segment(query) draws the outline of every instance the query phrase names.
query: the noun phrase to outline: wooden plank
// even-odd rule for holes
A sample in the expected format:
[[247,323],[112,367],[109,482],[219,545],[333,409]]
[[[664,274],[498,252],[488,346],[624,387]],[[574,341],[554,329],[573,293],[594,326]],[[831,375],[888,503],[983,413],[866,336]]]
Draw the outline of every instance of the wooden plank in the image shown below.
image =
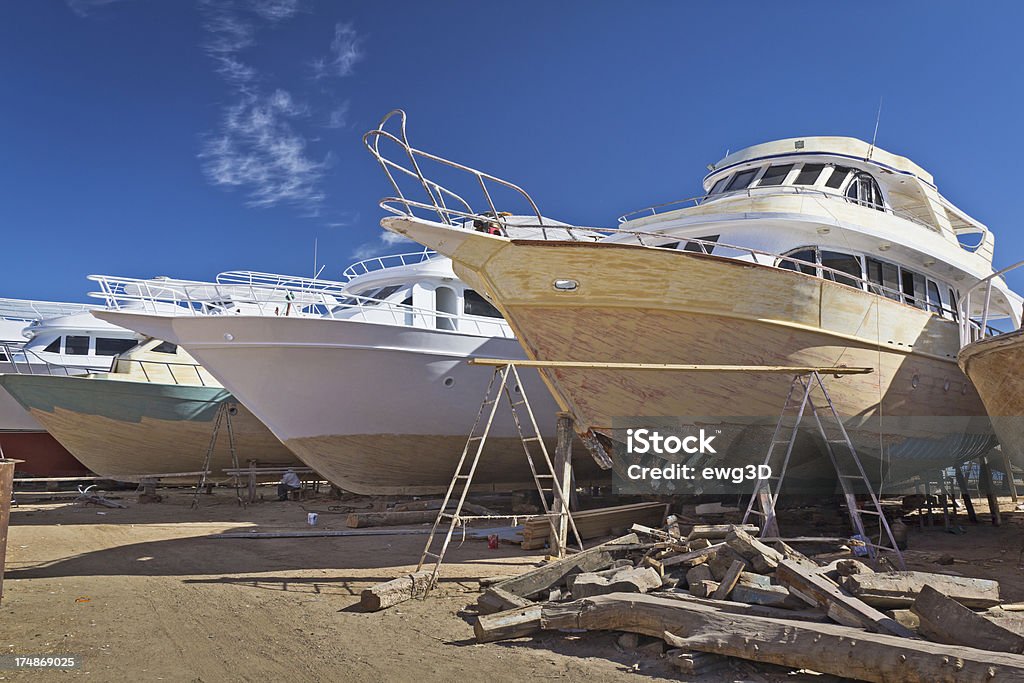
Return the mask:
[[979,479],[982,490],[986,495],[990,511],[990,515],[993,526],[1001,526],[1001,514],[998,503],[998,498],[996,494],[992,479],[991,469],[989,465],[987,457],[983,456],[978,459],[979,465]]
[[880,572],[850,575],[844,579],[843,584],[847,591],[869,605],[886,608],[910,607],[925,585],[930,585],[941,593],[971,608],[982,609],[998,605],[1000,588],[998,581],[923,572],[909,571],[905,572]]
[[[556,431],[556,443],[553,467],[553,501],[551,510],[559,515],[555,521],[556,538],[550,539],[551,524],[548,524],[548,534],[554,554],[560,558],[565,557],[569,535],[569,517],[571,496],[573,421],[570,413],[560,412],[557,414]],[[580,547],[582,551],[582,533]],[[524,526],[524,542],[526,541]]]
[[944,595],[929,585],[924,585],[910,609],[920,619],[919,632],[931,641],[1018,654],[1024,653],[1024,637],[1001,626]]
[[969,520],[973,523],[978,523],[977,517],[971,497],[966,478],[960,466],[954,468],[957,482],[961,492],[962,499],[967,510]]
[[421,597],[425,594],[430,582],[432,571],[424,570],[386,582],[378,584],[362,591],[360,601],[361,608],[368,611],[378,611],[416,597]]
[[639,542],[638,536],[634,533],[630,533],[608,542],[569,556],[500,583],[496,586],[522,598],[531,598],[561,583],[569,574],[597,571],[611,565],[617,555]]
[[722,580],[719,586],[711,597],[717,600],[725,600],[729,595],[737,583],[741,574],[747,566],[743,561],[734,560]]
[[[580,535],[583,540],[606,537],[621,530],[628,529],[634,522],[646,525],[661,525],[668,507],[667,503],[651,502],[573,512],[573,520]],[[537,518],[523,521],[523,549],[539,549],[548,544],[551,531],[551,526],[546,518]]]
[[682,591],[653,591],[649,595],[713,607],[723,612],[741,615],[749,615],[801,621],[809,621],[821,623],[831,623],[827,616],[819,610],[805,609],[784,609],[753,603],[738,602],[734,600],[719,600],[711,598],[701,598]]
[[766,573],[774,570],[783,558],[779,552],[761,542],[742,529],[738,528],[729,532],[725,539],[726,544],[742,557],[750,562],[755,570],[760,573]]
[[779,582],[786,586],[799,597],[813,606],[820,607],[835,621],[844,625],[865,628],[872,631],[910,638],[916,638],[915,634],[901,625],[892,618],[846,594],[831,580],[817,572],[811,571],[792,560],[784,560],[777,566],[776,577]]
[[527,636],[541,630],[541,621],[542,607],[539,603],[523,608],[517,608],[493,614],[479,616],[474,625],[474,631],[477,641],[483,643]]
[[715,554],[725,543],[718,543],[686,553],[666,558],[660,560],[662,567],[668,567],[680,565],[692,565],[706,562],[711,555]]
[[518,367],[550,368],[600,369],[724,373],[722,372],[745,372],[795,374],[804,374],[815,372],[825,375],[834,375],[867,374],[873,372],[873,367],[836,367],[745,365],[720,365],[645,363],[535,360],[510,361],[506,359],[472,358],[468,362],[473,365],[498,366],[514,365]]
[[490,614],[515,609],[522,609],[533,605],[531,601],[513,594],[496,586],[492,586],[487,589],[478,597],[477,602],[478,607],[481,614]]
[[349,514],[345,524],[350,528],[355,528],[381,526],[395,526],[434,522],[438,515],[437,511],[425,510],[421,511],[395,512],[366,512]]
[[541,612],[541,627],[546,630],[571,629],[628,631],[665,639],[672,646],[709,652],[870,681],[912,683],[959,683],[965,681],[1005,681],[1024,682],[1024,656],[933,643],[868,632],[838,625],[791,621],[755,616],[738,617],[712,607],[648,595],[613,594],[566,603],[543,605]]
[[721,539],[726,537],[729,533],[735,529],[740,529],[749,533],[758,533],[759,527],[752,525],[710,524],[708,525],[695,525],[686,536],[687,541],[704,538],[709,539]]

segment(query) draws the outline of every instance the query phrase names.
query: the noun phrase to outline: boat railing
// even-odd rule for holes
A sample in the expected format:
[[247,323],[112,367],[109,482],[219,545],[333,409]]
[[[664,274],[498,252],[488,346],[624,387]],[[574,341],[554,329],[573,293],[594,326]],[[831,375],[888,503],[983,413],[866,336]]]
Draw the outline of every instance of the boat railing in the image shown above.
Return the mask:
[[[233,271],[223,275],[229,285],[199,283],[199,287],[180,286],[172,288],[157,285],[150,288],[151,281],[113,276],[93,275],[88,277],[100,285],[100,290],[89,295],[104,299],[110,309],[154,313],[158,315],[252,315],[290,317],[320,317],[334,319],[355,320],[406,327],[430,328],[484,336],[512,337],[512,332],[503,319],[446,312],[346,292],[344,284],[325,281],[315,281],[320,290],[313,290],[310,283],[299,277],[294,284],[283,278],[271,287],[266,280],[256,278],[261,284],[245,287],[240,284],[249,272]],[[245,297],[229,298],[240,286]],[[232,301],[229,306],[219,301]]]
[[643,217],[703,204],[709,201],[716,201],[720,199],[749,198],[764,198],[776,196],[804,195],[832,200],[840,200],[850,204],[854,204],[895,216],[924,227],[934,232],[938,228],[907,212],[849,197],[840,192],[830,192],[817,188],[802,186],[773,186],[769,188],[747,188],[713,194],[707,194],[663,203],[643,208],[623,215],[617,219],[620,224]]
[[29,322],[41,319],[79,313],[95,308],[94,305],[82,303],[41,301],[6,298],[0,297],[0,318],[4,319]]
[[0,351],[15,374],[30,375],[69,376],[86,374],[92,372],[109,372],[116,358],[112,356],[110,366],[106,368],[93,366],[58,363],[53,362],[42,357],[34,351],[21,344],[13,344],[6,342],[0,342]]
[[[536,225],[546,240],[548,230],[555,226],[572,231],[572,226],[559,226],[543,217],[536,203],[524,189],[514,183],[440,156],[412,147],[409,142],[407,132],[407,117],[404,111],[396,108],[383,117],[377,127],[363,135],[364,145],[380,165],[397,195],[384,199],[380,204],[386,211],[402,216],[418,217],[417,210],[435,215],[441,223],[454,226],[468,220],[486,228],[493,227],[506,235],[509,227],[515,227],[520,224],[508,218],[522,211],[508,211],[512,206],[499,206],[495,199],[497,191],[508,191],[529,209],[529,215],[536,219]],[[477,209],[464,197],[428,176],[423,169],[427,164],[438,167],[438,172],[447,172],[457,179],[470,178],[469,187],[483,200],[485,208]],[[400,180],[411,181],[424,194],[427,202],[412,200],[403,192]],[[389,157],[382,147],[382,142],[389,143],[398,151],[397,159]],[[392,120],[397,121],[397,130],[394,134],[386,129]]]
[[[1010,318],[1009,313],[993,317],[991,308],[994,285],[1003,275],[1024,265],[1024,261],[1020,261],[992,273],[975,284],[962,294],[959,307],[960,335],[961,348],[984,337],[995,336],[1004,332],[988,324],[990,320],[998,318]],[[972,316],[976,296],[981,296],[981,316]]]
[[366,274],[396,267],[414,265],[438,258],[437,252],[427,249],[417,252],[373,257],[356,262],[348,266],[343,272],[343,277],[348,281]]

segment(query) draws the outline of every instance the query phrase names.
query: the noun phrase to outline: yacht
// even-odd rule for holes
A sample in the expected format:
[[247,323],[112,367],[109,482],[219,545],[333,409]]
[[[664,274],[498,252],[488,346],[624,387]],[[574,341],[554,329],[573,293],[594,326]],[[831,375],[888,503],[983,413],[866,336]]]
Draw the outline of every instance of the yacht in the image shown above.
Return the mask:
[[[469,357],[523,359],[522,349],[497,311],[485,298],[455,277],[449,260],[428,251],[362,260],[346,269],[343,284],[323,281],[295,284],[295,305],[284,311],[267,302],[261,310],[238,315],[148,314],[132,297],[108,296],[108,309],[95,315],[136,331],[180,344],[302,460],[340,488],[360,494],[429,494],[446,490],[482,402],[492,369],[467,364]],[[475,482],[478,489],[520,489],[534,486],[510,412],[501,407],[497,414]],[[523,371],[520,378],[543,434],[553,446],[556,406],[535,371]],[[584,461],[576,473],[579,482],[591,481],[601,473]]]
[[[382,219],[382,226],[453,258],[455,274],[497,306],[532,360],[568,362],[867,368],[872,372],[826,378],[831,399],[876,486],[890,486],[986,453],[995,444],[979,393],[957,365],[959,300],[966,290],[993,274],[994,235],[939,192],[932,175],[909,159],[848,137],[804,137],[773,141],[738,150],[709,166],[701,196],[629,213],[598,242],[564,239],[523,238],[517,226],[504,224],[500,209],[537,206],[525,191],[514,184],[409,146],[402,113],[394,112],[364,138],[397,192],[380,204],[395,215]],[[573,414],[578,432],[620,454],[625,440],[621,427],[633,420],[674,420],[683,425],[712,424],[717,434],[716,454],[694,455],[690,463],[756,464],[762,461],[794,376],[756,372],[691,373],[561,365],[541,371],[561,408]],[[818,440],[808,436],[797,441],[787,482],[806,482],[809,494],[835,482]],[[990,299],[1019,324],[1022,300],[997,276],[991,278]],[[431,169],[440,164],[450,178],[457,170],[482,197],[474,204],[455,188],[431,180]],[[519,204],[495,205],[496,187]],[[426,194],[418,199],[403,190],[403,179]],[[388,119],[401,119],[401,133],[387,130]],[[545,230],[543,216],[536,210],[535,229]],[[481,221],[500,226],[480,231]]]

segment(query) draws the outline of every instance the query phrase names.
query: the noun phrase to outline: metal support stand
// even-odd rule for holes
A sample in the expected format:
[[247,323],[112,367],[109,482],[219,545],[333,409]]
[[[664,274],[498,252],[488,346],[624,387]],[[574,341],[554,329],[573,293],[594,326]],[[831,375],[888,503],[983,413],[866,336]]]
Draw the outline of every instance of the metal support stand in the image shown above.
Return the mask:
[[228,442],[232,465],[232,469],[236,472],[233,476],[237,503],[243,507],[247,506],[241,495],[237,472],[239,465],[235,439],[231,417],[237,413],[237,406],[233,403],[224,400],[219,406],[215,416],[213,429],[210,442],[203,463],[202,472],[191,506],[193,508],[197,507],[199,491],[210,486],[207,481],[207,477],[211,470],[211,463],[222,424],[226,426],[228,437]]
[[[571,480],[571,449],[561,444],[571,444],[571,419],[567,424],[565,420],[568,416],[559,416],[559,448],[557,452],[560,467],[554,466],[542,439],[514,363],[495,368],[474,424],[427,540],[416,571],[420,571],[429,559],[436,560],[424,596],[435,586],[445,554],[457,527],[469,521],[485,519],[511,519],[514,526],[520,520],[544,517],[550,523],[553,548],[559,556],[564,555],[567,533],[570,529],[578,546],[582,551],[583,545],[569,510],[570,495],[567,482]],[[462,511],[494,420],[498,405],[503,395],[506,398],[543,508],[543,515],[462,515]],[[439,550],[434,550],[435,538],[444,521],[448,521],[447,530]],[[517,410],[520,406],[528,417],[529,435],[525,433]],[[536,461],[530,446],[536,446],[542,456]],[[454,499],[458,500],[453,511],[447,513],[448,505]],[[511,393],[517,387],[519,391],[519,399],[515,400]]]
[[[875,562],[878,550],[894,551],[901,569],[905,568],[905,563],[880,504],[852,442],[817,371],[795,375],[763,463],[771,468],[772,476],[759,481],[751,497],[742,521],[745,525],[752,514],[762,519],[760,537],[779,537],[776,513],[776,505],[802,422],[808,407],[813,417],[813,423],[821,437],[843,493],[853,529],[864,541],[870,559]],[[877,516],[884,537],[889,540],[890,546],[876,545],[868,535],[861,515]],[[862,483],[870,499],[871,510],[861,510],[858,506],[853,484],[858,481]],[[783,447],[785,451],[780,458],[778,451]],[[817,392],[818,400],[812,397]]]

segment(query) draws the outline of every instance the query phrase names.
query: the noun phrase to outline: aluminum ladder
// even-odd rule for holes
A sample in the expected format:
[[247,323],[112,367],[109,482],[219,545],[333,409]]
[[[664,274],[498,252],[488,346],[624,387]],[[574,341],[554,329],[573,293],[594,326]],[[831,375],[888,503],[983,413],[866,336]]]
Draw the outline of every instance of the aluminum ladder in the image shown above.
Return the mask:
[[[762,518],[760,537],[774,537],[779,535],[776,513],[776,506],[783,482],[802,423],[809,407],[817,432],[821,437],[843,493],[852,527],[863,541],[871,561],[876,563],[879,550],[891,551],[896,555],[900,569],[905,569],[905,563],[879,501],[846,429],[836,409],[818,371],[795,375],[763,463],[771,468],[772,476],[759,480],[742,520],[745,525],[752,515]],[[875,516],[890,545],[886,546],[873,543],[864,526],[863,515]],[[863,510],[858,507],[854,485],[860,481],[870,499],[870,509]]]
[[[207,484],[207,478],[211,471],[210,469],[213,456],[222,424],[226,426],[229,449],[234,471],[240,469],[231,417],[237,413],[237,405],[228,401],[223,401],[218,407],[214,420],[214,424],[209,445],[205,455],[199,482],[190,507],[194,508],[198,506],[198,494]],[[237,474],[234,477],[237,503],[245,508],[246,505],[241,496]]]
[[[584,547],[569,509],[569,490],[563,489],[544,443],[515,365],[511,364],[495,367],[476,418],[420,558],[416,571],[421,571],[429,559],[436,561],[424,593],[424,597],[436,584],[444,557],[456,529],[469,521],[491,519],[511,519],[516,526],[518,521],[543,517],[547,519],[550,526],[552,545],[561,541],[559,528],[566,524],[581,551]],[[463,515],[462,510],[479,464],[502,396],[506,397],[543,509],[543,514],[511,515]],[[439,530],[446,521],[447,529],[439,550],[433,549]],[[517,410],[521,406],[528,419],[529,434],[524,433],[524,427]],[[531,448],[534,444],[539,451],[541,470]],[[457,498],[453,512],[448,512],[449,503]],[[511,392],[518,389],[519,399],[514,399]],[[559,510],[552,511],[557,503]]]

